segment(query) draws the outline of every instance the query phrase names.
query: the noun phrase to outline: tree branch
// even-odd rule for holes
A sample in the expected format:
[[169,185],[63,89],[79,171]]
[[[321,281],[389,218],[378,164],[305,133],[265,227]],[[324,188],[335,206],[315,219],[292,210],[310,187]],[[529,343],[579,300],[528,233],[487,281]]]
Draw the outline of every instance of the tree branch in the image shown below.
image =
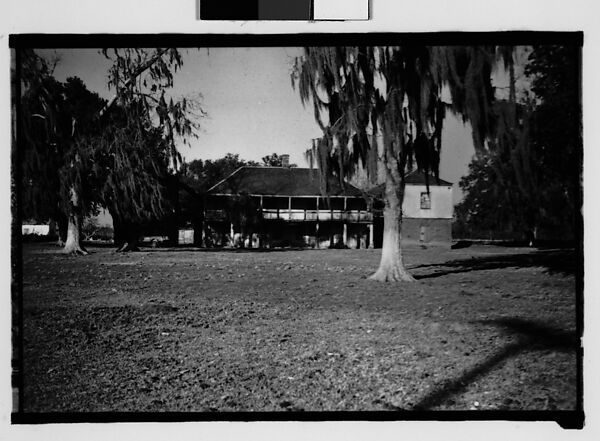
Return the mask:
[[[170,48],[166,48],[161,50],[153,57],[145,63],[138,68],[125,82],[123,86],[124,88],[128,86],[134,80],[145,71],[148,69],[166,53]],[[118,91],[107,103],[99,112],[98,117],[102,117],[110,108],[121,94]]]

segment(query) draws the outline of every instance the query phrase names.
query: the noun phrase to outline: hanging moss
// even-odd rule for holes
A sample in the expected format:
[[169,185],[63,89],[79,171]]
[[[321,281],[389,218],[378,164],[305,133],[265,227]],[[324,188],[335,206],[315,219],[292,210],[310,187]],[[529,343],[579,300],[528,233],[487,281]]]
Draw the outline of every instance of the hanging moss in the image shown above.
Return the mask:
[[[491,69],[496,57],[496,48],[491,46],[454,47],[397,46],[393,47],[379,47],[305,48],[304,56],[296,58],[292,75],[292,85],[297,87],[303,104],[313,103],[316,120],[323,130],[323,138],[319,143],[317,164],[323,174],[336,176],[342,182],[355,173],[359,166],[366,170],[371,180],[376,181],[378,156],[376,139],[379,134],[383,135],[384,160],[395,163],[401,178],[415,165],[428,176],[432,174],[439,180],[439,163],[442,144],[443,124],[448,106],[473,125],[473,139],[478,150],[483,149],[483,139],[490,133],[493,92],[490,79]],[[442,86],[448,86],[452,99],[452,103],[444,103],[441,98]],[[379,74],[384,80],[382,89],[376,88],[374,78]],[[328,116],[328,124],[323,123]]]

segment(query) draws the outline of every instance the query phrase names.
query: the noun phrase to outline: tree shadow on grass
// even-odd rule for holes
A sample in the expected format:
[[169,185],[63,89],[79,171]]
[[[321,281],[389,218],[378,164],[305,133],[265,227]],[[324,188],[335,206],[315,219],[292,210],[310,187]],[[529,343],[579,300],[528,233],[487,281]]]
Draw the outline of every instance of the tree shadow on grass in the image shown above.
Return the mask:
[[550,274],[574,275],[582,264],[579,260],[575,251],[571,250],[548,250],[531,252],[516,254],[507,254],[477,257],[452,261],[436,264],[429,264],[416,266],[410,269],[429,268],[441,268],[430,273],[413,275],[417,279],[424,279],[440,277],[445,275],[469,272],[474,271],[513,268],[542,267],[546,268]]
[[502,363],[524,351],[541,350],[550,350],[554,352],[565,352],[574,351],[580,346],[575,331],[566,331],[550,327],[538,322],[514,318],[501,318],[497,319],[477,321],[476,323],[498,327],[505,333],[516,340],[506,345],[458,377],[444,381],[412,407],[412,410],[429,410],[443,403],[462,392],[473,382],[486,374]]

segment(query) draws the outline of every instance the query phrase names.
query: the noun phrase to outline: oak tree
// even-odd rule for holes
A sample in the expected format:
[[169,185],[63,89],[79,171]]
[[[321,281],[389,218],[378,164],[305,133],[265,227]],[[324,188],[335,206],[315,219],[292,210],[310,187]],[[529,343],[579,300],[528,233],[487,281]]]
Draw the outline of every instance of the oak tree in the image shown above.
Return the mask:
[[[384,213],[384,233],[381,262],[378,269],[370,278],[381,281],[414,281],[404,266],[401,248],[401,210],[404,194],[406,172],[415,164],[429,180],[430,173],[438,177],[444,118],[448,110],[458,113],[472,125],[475,148],[482,149],[491,124],[490,106],[493,100],[491,73],[496,60],[496,48],[492,46],[435,47],[412,45],[380,47],[329,47],[305,48],[303,55],[295,60],[291,82],[297,89],[304,105],[312,102],[315,119],[324,135],[314,143],[308,155],[311,163],[315,162],[322,171],[321,175],[334,174],[343,185],[345,177],[353,175],[361,166],[374,178],[380,162],[385,172]],[[445,100],[444,89],[449,90],[450,100]],[[326,179],[322,179],[322,186],[326,192]]]

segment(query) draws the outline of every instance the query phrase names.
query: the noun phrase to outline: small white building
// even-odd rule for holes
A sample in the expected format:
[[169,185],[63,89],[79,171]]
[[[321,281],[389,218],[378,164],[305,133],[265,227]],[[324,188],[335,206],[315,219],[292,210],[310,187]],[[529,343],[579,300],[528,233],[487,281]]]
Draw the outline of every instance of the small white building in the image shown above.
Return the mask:
[[47,236],[49,233],[49,225],[45,224],[33,224],[29,225],[22,225],[22,235],[28,235]]

